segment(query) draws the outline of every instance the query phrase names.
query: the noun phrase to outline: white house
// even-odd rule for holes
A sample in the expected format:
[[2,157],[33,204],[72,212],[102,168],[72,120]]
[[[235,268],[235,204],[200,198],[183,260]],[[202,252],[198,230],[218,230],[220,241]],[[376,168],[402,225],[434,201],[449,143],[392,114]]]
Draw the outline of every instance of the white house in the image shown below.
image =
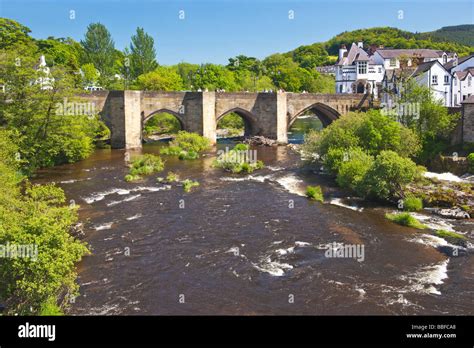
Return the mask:
[[372,58],[363,49],[363,43],[359,42],[356,46],[354,42],[348,52],[345,46],[340,47],[338,61],[336,64],[336,93],[369,93],[373,94],[374,98],[378,98],[379,89],[379,85],[384,75],[384,67],[380,64],[376,64]]
[[461,71],[455,71],[452,76],[452,106],[459,106],[462,102],[466,100],[472,95],[474,95],[474,67],[470,67],[465,70]]
[[390,49],[378,48],[374,54],[374,61],[378,64],[382,64],[386,70],[395,69],[399,69],[403,64],[409,67],[420,63],[433,61],[437,60],[440,64],[445,64],[458,58],[456,53],[448,53],[443,51],[430,49]]
[[434,98],[442,101],[444,106],[452,106],[451,74],[449,72],[438,60],[431,60],[418,65],[411,77],[415,79],[419,85],[425,86],[432,91]]

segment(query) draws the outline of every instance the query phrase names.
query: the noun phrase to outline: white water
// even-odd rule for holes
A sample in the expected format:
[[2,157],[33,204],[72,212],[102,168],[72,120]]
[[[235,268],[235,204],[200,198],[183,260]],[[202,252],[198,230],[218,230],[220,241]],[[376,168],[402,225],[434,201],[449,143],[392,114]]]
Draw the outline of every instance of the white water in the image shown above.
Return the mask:
[[425,172],[424,175],[424,176],[428,178],[432,178],[445,181],[458,182],[467,182],[467,180],[465,180],[453,174],[448,172],[444,173]]
[[341,198],[334,198],[328,203],[335,205],[350,209],[352,210],[361,212],[364,208],[353,205],[352,206],[347,204],[343,203]]

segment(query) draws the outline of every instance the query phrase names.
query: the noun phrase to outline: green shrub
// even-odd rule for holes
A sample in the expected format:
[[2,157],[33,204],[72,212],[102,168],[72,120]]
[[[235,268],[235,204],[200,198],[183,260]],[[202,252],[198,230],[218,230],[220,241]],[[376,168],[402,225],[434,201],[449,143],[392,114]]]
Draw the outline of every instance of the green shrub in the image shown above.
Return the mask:
[[461,234],[454,232],[443,230],[438,230],[437,232],[436,230],[436,235],[444,239],[450,243],[456,245],[465,246],[467,241],[467,237]]
[[319,186],[307,186],[306,191],[306,196],[311,199],[314,200],[321,202],[324,202],[324,199],[321,187]]
[[347,160],[341,162],[338,171],[336,180],[339,185],[344,188],[347,188],[359,194],[362,193],[360,185],[364,179],[367,172],[373,165],[373,157],[367,154],[360,148],[352,148],[347,153]]
[[181,160],[193,160],[199,158],[199,154],[197,152],[190,150],[192,151],[184,151],[184,150],[180,152],[178,158]]
[[190,180],[191,179],[187,179],[183,181],[183,188],[185,192],[190,192],[193,187],[196,187],[200,185],[199,182]]
[[365,175],[364,179],[359,186],[359,193],[366,197],[371,196],[379,199],[388,200],[394,197],[399,197],[403,196],[403,192],[406,185],[410,183],[420,176],[419,169],[415,163],[410,159],[399,156],[396,152],[390,151],[382,151],[376,158],[372,166]]
[[141,176],[137,175],[127,174],[126,176],[125,174],[124,180],[128,182],[130,182],[137,181],[141,179]]
[[170,171],[167,176],[166,179],[167,182],[172,183],[170,182],[175,182],[179,180],[179,176],[176,174]]
[[246,144],[236,144],[232,150],[223,153],[219,155],[217,159],[213,162],[213,166],[219,168],[229,171],[233,173],[251,173],[255,170],[261,169],[264,167],[264,163],[259,160],[257,161],[249,156],[249,152],[250,147]]
[[408,213],[401,213],[397,214],[385,214],[386,218],[396,223],[401,225],[419,229],[425,229],[428,227],[427,226],[423,224],[415,218]]
[[469,172],[472,174],[474,174],[474,153],[470,153],[467,157]]
[[145,154],[133,160],[129,172],[129,174],[125,176],[125,181],[133,181],[138,180],[144,175],[149,175],[158,172],[162,171],[164,168],[164,163],[159,156],[150,154]]
[[53,298],[49,298],[49,299],[41,304],[40,311],[40,315],[43,316],[60,316],[64,315],[63,311],[61,309],[56,303],[55,299]]
[[179,147],[180,149],[188,152],[193,151],[198,153],[206,150],[210,148],[210,143],[209,139],[199,135],[196,133],[192,133],[184,131],[179,131],[176,137],[171,141],[170,145]]
[[413,197],[414,196],[409,196],[404,199],[403,200],[403,210],[408,211],[419,211],[423,209],[423,202],[421,198]]
[[183,150],[178,146],[168,145],[170,146],[165,147],[160,150],[160,154],[165,155],[178,156]]

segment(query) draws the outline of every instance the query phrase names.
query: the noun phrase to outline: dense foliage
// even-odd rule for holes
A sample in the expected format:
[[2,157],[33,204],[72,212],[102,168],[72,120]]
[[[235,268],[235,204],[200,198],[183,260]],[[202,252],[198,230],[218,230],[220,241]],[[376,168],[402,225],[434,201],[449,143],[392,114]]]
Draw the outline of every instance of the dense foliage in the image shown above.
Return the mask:
[[[15,136],[11,131],[0,130],[0,251],[2,252],[0,266],[0,303],[6,304],[6,314],[33,315],[59,313],[68,306],[77,294],[78,287],[75,283],[76,274],[75,265],[88,251],[84,243],[78,241],[70,235],[69,229],[77,220],[77,208],[74,204],[64,205],[66,199],[63,191],[53,185],[31,185],[19,174],[20,162],[15,159],[19,149],[14,144]],[[5,255],[7,246],[16,250],[30,248],[31,252],[22,255],[12,253]],[[22,183],[27,189],[22,190]]]
[[340,186],[348,189],[360,196],[384,200],[393,200],[400,197],[404,197],[404,190],[407,185],[420,176],[420,170],[417,166],[409,157],[415,157],[420,149],[418,138],[414,132],[388,117],[377,111],[373,110],[366,113],[350,113],[340,118],[321,131],[314,131],[307,134],[302,149],[306,156],[322,162],[326,170],[336,177],[336,181]]

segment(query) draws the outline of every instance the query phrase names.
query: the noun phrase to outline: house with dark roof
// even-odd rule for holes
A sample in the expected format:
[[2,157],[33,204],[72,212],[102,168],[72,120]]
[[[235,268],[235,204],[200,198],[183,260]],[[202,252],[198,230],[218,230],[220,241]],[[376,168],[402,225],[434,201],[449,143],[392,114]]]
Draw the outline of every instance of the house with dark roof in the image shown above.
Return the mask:
[[442,64],[446,64],[451,61],[457,59],[457,54],[449,52],[449,53],[439,50],[427,49],[390,49],[380,48],[375,51],[373,60],[378,64],[382,64],[387,70],[400,68],[404,63],[407,67],[421,63],[433,61],[438,61]]
[[452,106],[459,106],[465,100],[469,99],[469,97],[474,96],[474,67],[470,67],[466,69],[461,71],[455,71],[452,76]]
[[419,85],[425,86],[431,90],[434,97],[439,100],[442,101],[444,106],[452,106],[452,96],[451,81],[452,77],[448,70],[437,60],[429,61],[419,64],[411,76],[411,78],[415,79]]
[[336,64],[336,72],[335,76],[336,82],[336,93],[363,93],[370,94],[377,99],[379,91],[379,86],[384,74],[384,70],[382,65],[376,64],[363,48],[363,43],[359,42],[358,44],[352,43],[350,50],[348,52],[345,46],[341,46],[337,63]]

